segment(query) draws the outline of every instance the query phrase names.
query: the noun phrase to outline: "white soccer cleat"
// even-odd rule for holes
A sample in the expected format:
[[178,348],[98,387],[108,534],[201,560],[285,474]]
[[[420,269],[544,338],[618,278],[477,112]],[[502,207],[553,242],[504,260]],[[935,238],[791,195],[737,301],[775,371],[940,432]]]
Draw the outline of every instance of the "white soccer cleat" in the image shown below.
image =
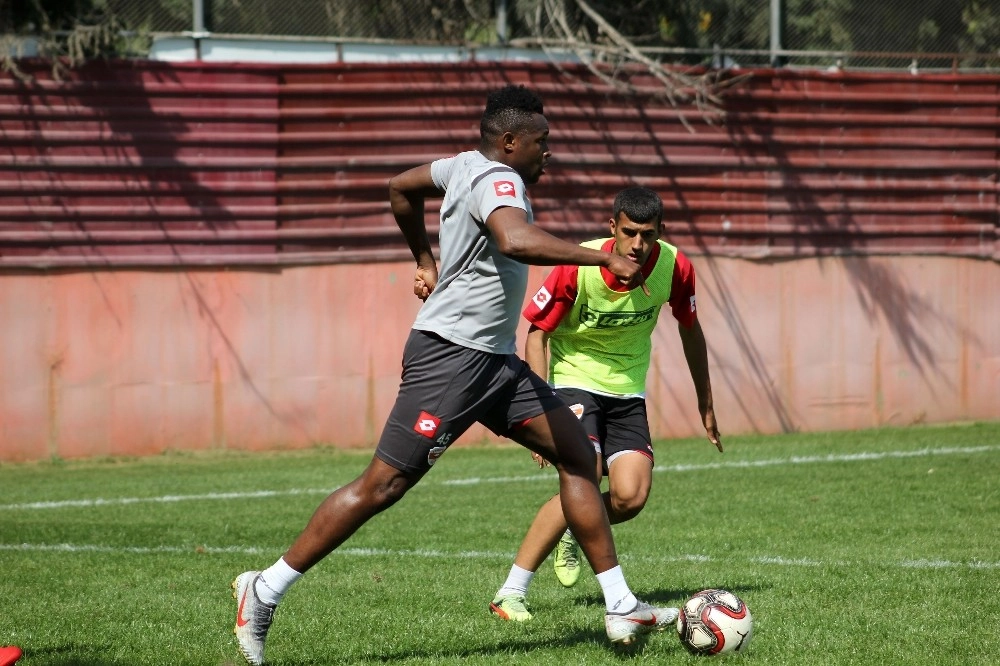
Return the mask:
[[233,595],[238,604],[236,622],[234,630],[241,653],[250,666],[262,666],[264,662],[264,646],[267,634],[273,619],[275,606],[262,602],[256,594],[254,583],[261,573],[257,571],[248,571],[239,575],[232,583]]
[[655,607],[639,601],[634,609],[626,613],[607,613],[605,617],[606,632],[612,643],[623,645],[630,645],[640,635],[652,632],[662,631],[675,622],[679,613],[678,608],[668,607]]

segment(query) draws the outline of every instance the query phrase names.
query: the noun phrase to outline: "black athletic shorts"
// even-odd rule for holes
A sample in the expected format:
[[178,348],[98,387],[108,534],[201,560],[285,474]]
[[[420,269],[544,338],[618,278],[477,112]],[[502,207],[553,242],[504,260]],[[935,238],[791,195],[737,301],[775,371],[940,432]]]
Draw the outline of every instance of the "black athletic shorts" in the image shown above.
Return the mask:
[[402,380],[395,404],[383,430],[374,455],[402,472],[425,473],[451,444],[473,424],[479,421],[497,435],[508,436],[513,428],[545,412],[565,406],[548,384],[531,371],[527,363],[515,355],[494,354],[468,348],[447,341],[432,333],[412,329],[404,348]]
[[580,420],[589,438],[602,458],[606,475],[608,464],[617,456],[626,452],[636,451],[648,457],[652,463],[654,458],[648,422],[645,399],[638,397],[611,397],[576,388],[558,388],[557,393]]

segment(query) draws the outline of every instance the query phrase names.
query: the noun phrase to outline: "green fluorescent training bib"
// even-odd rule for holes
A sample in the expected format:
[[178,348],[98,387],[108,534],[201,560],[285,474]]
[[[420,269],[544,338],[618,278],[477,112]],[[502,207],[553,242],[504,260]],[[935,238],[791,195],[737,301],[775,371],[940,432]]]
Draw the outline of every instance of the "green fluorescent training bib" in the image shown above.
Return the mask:
[[[549,338],[550,362],[550,381],[556,386],[571,386],[616,395],[644,394],[646,377],[650,362],[652,341],[651,337],[662,306],[670,297],[677,248],[659,240],[660,251],[657,263],[645,282],[651,293],[647,297],[640,287],[624,292],[613,291],[605,282],[599,266],[581,266],[578,270],[578,294],[572,309]],[[599,249],[609,240],[605,238],[581,243],[584,247]]]

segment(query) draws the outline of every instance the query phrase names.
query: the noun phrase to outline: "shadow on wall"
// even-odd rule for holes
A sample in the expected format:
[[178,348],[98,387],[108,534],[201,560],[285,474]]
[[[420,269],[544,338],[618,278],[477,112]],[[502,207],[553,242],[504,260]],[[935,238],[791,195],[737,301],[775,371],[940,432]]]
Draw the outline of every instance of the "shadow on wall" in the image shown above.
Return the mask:
[[[842,263],[869,323],[876,323],[880,315],[911,363],[932,390],[936,382],[948,382],[947,377],[938,368],[938,356],[927,332],[929,321],[936,320],[946,329],[957,330],[954,322],[945,320],[929,303],[910,290],[889,267],[872,259],[869,253],[878,248],[871,248],[863,227],[845,201],[840,212],[826,212],[828,206],[820,200],[817,186],[804,181],[809,171],[791,160],[785,147],[789,144],[773,140],[773,125],[756,126],[763,138],[769,155],[775,162],[774,170],[781,179],[780,195],[787,205],[787,218],[793,222],[794,230],[790,242],[796,252],[808,256],[814,246],[826,249],[822,244],[832,242],[836,250],[844,255]],[[734,124],[726,126],[732,140],[747,139],[748,125]],[[901,165],[902,173],[880,172],[878,177],[898,176],[905,179],[909,174]],[[817,166],[814,175],[833,177],[826,169]],[[871,176],[859,170],[854,176],[864,179]],[[959,335],[969,335],[968,331],[959,331]]]
[[[255,138],[256,131],[274,136],[277,117],[239,113],[231,103],[211,99],[228,93],[197,94],[187,89],[175,70],[168,67],[122,67],[94,61],[76,72],[62,85],[25,83],[18,96],[24,108],[65,109],[67,126],[79,129],[75,137],[61,139],[47,114],[27,114],[34,134],[56,141],[55,155],[37,155],[38,171],[33,177],[45,185],[56,208],[54,229],[76,232],[82,240],[36,248],[32,252],[49,257],[86,257],[89,276],[106,306],[107,321],[122,333],[129,326],[128,313],[119,312],[101,277],[107,269],[143,267],[145,261],[169,255],[179,261],[213,253],[274,253],[274,244],[238,244],[232,240],[203,243],[172,240],[170,233],[190,231],[214,233],[244,229],[276,229],[277,219],[259,211],[274,210],[273,161],[278,147],[266,138]],[[193,300],[190,310],[204,323],[207,337],[217,339],[229,360],[214,359],[216,392],[224,387],[226,368],[234,368],[240,382],[272,417],[290,431],[302,432],[305,428],[292,416],[282,414],[258,383],[206,294],[197,267],[177,271],[181,297]],[[250,91],[241,104],[250,108],[277,104],[275,97]],[[223,446],[226,434],[221,422],[215,426],[213,446]],[[33,209],[28,203],[25,221],[33,225],[45,207]],[[51,272],[77,272],[82,269],[56,268]],[[209,278],[218,273],[217,267],[203,273]],[[91,205],[95,198],[114,205]],[[162,381],[162,377],[147,377],[150,384]],[[49,401],[58,404],[59,396],[53,395]]]
[[[768,146],[768,154],[776,163],[773,169],[782,179],[783,186],[780,190],[782,217],[793,221],[793,231],[785,237],[793,250],[784,255],[794,260],[813,259],[818,255],[845,255],[838,259],[856,296],[860,308],[873,330],[881,319],[931,393],[936,394],[942,386],[957,392],[954,380],[940,367],[942,351],[935,341],[941,333],[983,348],[983,342],[974,332],[963,328],[910,288],[891,267],[868,254],[873,251],[857,218],[847,209],[827,213],[829,204],[820,200],[814,183],[802,182],[804,168],[792,163],[779,143]],[[718,309],[739,350],[752,383],[769,407],[770,414],[760,414],[756,399],[753,406],[741,398],[741,387],[745,386],[743,370],[722,366],[718,358],[712,359],[717,371],[712,384],[723,384],[749,424],[758,431],[770,430],[763,425],[774,421],[783,433],[798,429],[791,405],[783,398],[787,390],[753,338],[754,327],[738,304],[738,290],[746,285],[730,285],[713,252],[718,246],[703,221],[697,223],[698,207],[690,202],[683,186],[671,175],[670,193],[679,204],[678,220],[684,221],[692,241],[690,249],[702,255],[694,260],[696,273],[711,273],[715,283]],[[727,129],[734,144],[754,143],[740,134],[746,127],[737,125]],[[670,156],[654,142],[665,165],[670,163]],[[670,386],[664,378],[666,369],[653,368],[661,375],[661,385]],[[724,167],[714,170],[714,176],[724,175]],[[712,331],[706,331],[711,354]],[[770,262],[786,260],[780,254]],[[757,127],[758,134],[771,131]]]
[[884,318],[911,365],[916,369],[933,395],[936,385],[943,384],[954,391],[958,389],[939,368],[935,349],[926,332],[930,324],[935,324],[958,339],[966,340],[979,349],[984,349],[983,340],[973,331],[957,325],[954,321],[942,316],[929,301],[910,290],[885,265],[877,263],[866,257],[849,257],[843,263],[859,301],[870,322],[876,321],[880,315]]

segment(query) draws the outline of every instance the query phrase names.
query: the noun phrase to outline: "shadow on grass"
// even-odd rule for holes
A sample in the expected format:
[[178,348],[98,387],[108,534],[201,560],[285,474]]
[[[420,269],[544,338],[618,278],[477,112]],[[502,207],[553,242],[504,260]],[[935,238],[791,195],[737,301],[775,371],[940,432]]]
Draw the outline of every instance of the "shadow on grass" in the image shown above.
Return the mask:
[[[741,597],[772,587],[771,585],[764,586],[757,584],[729,584],[725,581],[718,582],[714,585],[709,585],[696,589],[672,589],[658,588],[633,591],[640,600],[656,606],[676,607],[683,603],[692,596],[704,589],[724,589]],[[586,594],[574,598],[572,603],[581,606],[604,606],[604,597],[597,594]]]
[[23,659],[34,666],[135,666],[131,662],[108,658],[102,654],[113,650],[112,645],[84,645],[73,643],[61,645],[44,648],[22,648],[24,653]]
[[[512,663],[530,663],[530,656],[533,651],[571,648],[578,645],[605,645],[609,664],[614,660],[625,663],[642,658],[650,640],[661,640],[657,637],[673,633],[669,628],[662,633],[642,636],[631,646],[613,646],[607,640],[600,617],[603,613],[604,599],[600,594],[585,594],[566,601],[578,606],[591,607],[601,612],[596,616],[598,621],[592,628],[569,631],[558,638],[507,638],[493,644],[481,644],[473,647],[450,649],[444,648],[387,650],[378,654],[344,656],[337,664],[374,664],[404,662],[414,660],[449,660],[474,657],[509,657]],[[648,603],[660,606],[677,606],[701,589],[663,589],[640,590],[640,598]],[[268,659],[268,666],[331,666],[327,654],[314,659],[294,660]],[[759,585],[718,585],[740,596],[748,595],[764,587]]]
[[[583,644],[605,644],[609,658],[625,662],[642,657],[651,636],[642,636],[630,646],[614,646],[608,643],[603,628],[572,631],[557,639],[517,639],[505,640],[492,645],[480,645],[466,649],[410,649],[384,652],[376,655],[363,656],[359,655],[344,656],[337,664],[379,664],[420,660],[451,660],[474,657],[508,657],[511,663],[530,663],[531,652],[538,650],[564,649]],[[332,666],[327,655],[313,660],[294,660],[268,659],[267,666]]]

